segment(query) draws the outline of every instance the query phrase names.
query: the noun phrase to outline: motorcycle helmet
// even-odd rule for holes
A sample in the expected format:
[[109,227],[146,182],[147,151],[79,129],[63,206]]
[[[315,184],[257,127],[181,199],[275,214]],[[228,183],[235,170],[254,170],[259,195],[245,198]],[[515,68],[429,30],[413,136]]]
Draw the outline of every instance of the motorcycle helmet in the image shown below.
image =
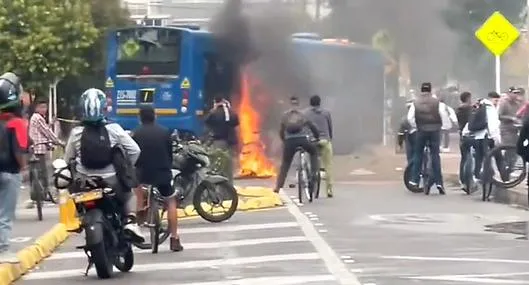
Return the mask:
[[82,121],[87,122],[92,122],[94,123],[102,121],[105,119],[105,112],[107,105],[107,100],[104,92],[98,89],[94,88],[90,88],[85,91],[81,96],[80,104],[82,116]]
[[67,168],[56,169],[53,176],[54,178],[54,186],[58,189],[65,189],[69,187],[72,184],[73,180],[71,171]]
[[4,109],[16,106],[21,104],[21,98],[23,91],[20,78],[13,73],[9,72],[0,75],[0,110],[4,110]]

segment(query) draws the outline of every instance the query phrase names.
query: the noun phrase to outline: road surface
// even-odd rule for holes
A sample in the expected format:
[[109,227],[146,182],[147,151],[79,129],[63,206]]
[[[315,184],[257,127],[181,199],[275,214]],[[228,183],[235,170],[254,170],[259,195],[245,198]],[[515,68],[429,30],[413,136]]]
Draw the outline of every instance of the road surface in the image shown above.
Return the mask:
[[[282,284],[332,285],[337,284],[389,285],[504,284],[529,284],[529,242],[510,232],[513,225],[504,223],[528,220],[528,213],[508,206],[478,201],[478,197],[469,197],[451,189],[446,196],[414,194],[408,193],[399,184],[363,181],[359,183],[345,182],[336,186],[334,199],[321,199],[312,204],[299,206],[290,203],[285,208],[249,213],[238,213],[227,223],[211,224],[199,219],[181,221],[181,234],[185,251],[180,253],[168,252],[166,244],[157,256],[145,251],[136,251],[136,263],[131,273],[117,274],[113,280],[97,280],[92,270],[87,278],[82,275],[86,264],[86,256],[74,247],[82,244],[82,236],[71,238],[54,254],[31,273],[22,278],[17,284],[61,285],[79,281],[83,284],[105,284],[154,285],[185,284],[189,285]],[[288,189],[285,196],[293,195],[295,191]],[[517,230],[525,224],[518,223]]]

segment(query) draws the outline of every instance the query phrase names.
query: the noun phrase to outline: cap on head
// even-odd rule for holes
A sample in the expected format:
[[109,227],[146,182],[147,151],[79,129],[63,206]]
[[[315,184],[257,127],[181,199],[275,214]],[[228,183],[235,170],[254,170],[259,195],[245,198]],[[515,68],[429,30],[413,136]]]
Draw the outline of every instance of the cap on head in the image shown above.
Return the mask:
[[425,82],[421,84],[421,92],[425,93],[429,93],[432,92],[432,84],[429,82]]
[[292,105],[299,105],[299,98],[296,96],[291,96],[290,99],[290,101]]

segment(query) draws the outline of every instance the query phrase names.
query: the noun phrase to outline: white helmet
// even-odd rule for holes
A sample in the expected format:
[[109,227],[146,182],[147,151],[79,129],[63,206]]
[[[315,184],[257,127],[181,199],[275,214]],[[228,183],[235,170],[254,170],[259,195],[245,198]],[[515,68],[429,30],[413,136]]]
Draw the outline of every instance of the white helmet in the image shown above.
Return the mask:
[[72,183],[73,181],[72,174],[67,164],[64,160],[60,159],[57,159],[53,161],[52,165],[54,169],[53,180],[54,178],[54,186],[58,189],[65,189],[69,187]]

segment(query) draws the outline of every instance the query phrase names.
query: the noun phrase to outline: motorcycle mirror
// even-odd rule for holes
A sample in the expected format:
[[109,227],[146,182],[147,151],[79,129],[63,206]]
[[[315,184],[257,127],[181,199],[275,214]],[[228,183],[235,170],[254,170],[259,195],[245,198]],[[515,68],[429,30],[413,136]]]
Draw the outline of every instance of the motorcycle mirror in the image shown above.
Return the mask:
[[52,163],[52,167],[55,169],[60,169],[68,167],[68,166],[65,160],[61,159],[55,159]]

